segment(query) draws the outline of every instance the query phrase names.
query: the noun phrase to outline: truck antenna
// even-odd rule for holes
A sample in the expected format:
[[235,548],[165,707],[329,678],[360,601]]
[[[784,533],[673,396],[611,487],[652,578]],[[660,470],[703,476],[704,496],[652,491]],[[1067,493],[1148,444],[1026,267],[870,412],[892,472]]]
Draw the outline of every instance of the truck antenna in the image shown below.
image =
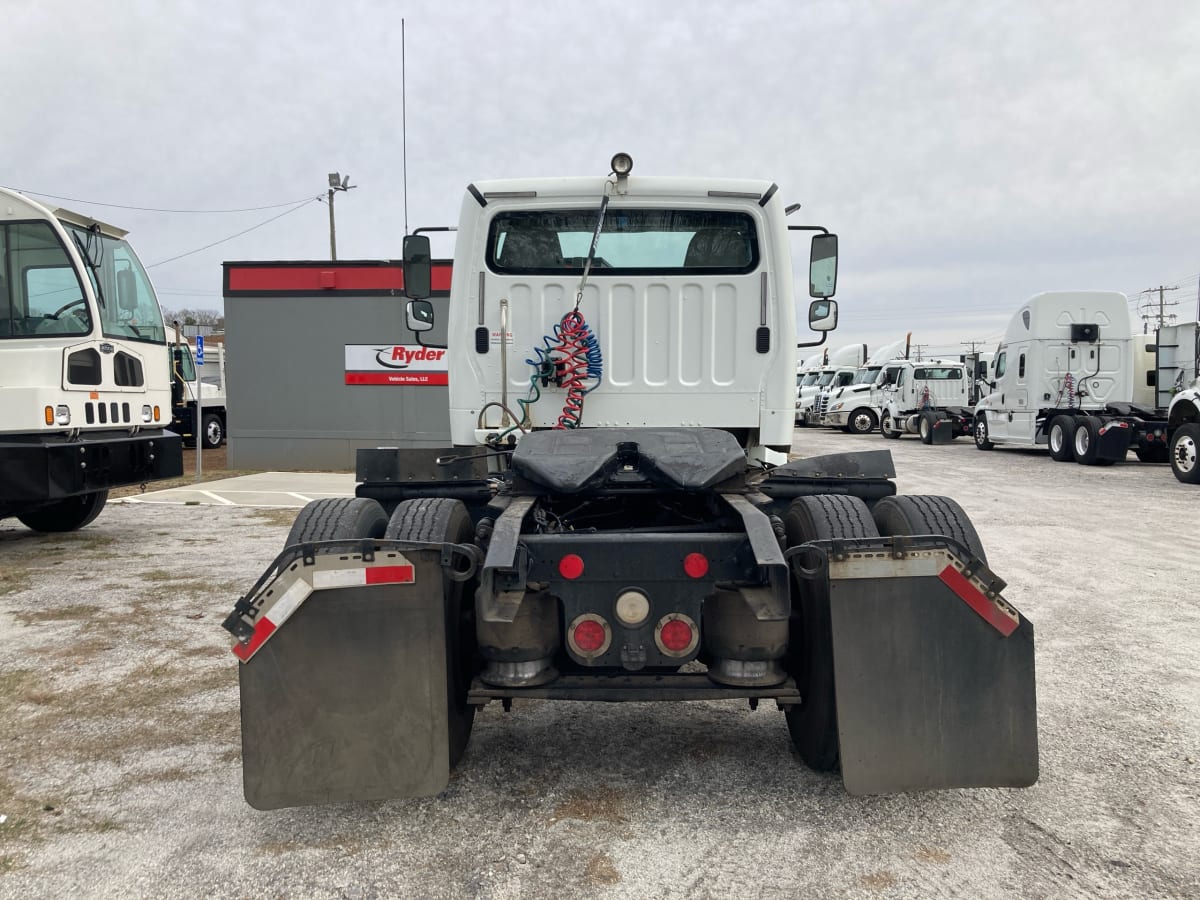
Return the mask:
[[401,19],[401,63],[402,85],[402,179],[404,223],[404,234],[408,236],[409,232],[407,200],[407,166],[406,143],[406,69],[405,46],[405,18]]

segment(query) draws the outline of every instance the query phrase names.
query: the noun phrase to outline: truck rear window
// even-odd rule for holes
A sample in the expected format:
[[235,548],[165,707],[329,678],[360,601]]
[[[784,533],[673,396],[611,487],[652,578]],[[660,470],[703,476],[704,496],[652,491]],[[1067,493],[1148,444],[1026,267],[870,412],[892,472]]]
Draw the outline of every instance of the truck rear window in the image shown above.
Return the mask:
[[[735,274],[749,272],[756,268],[760,257],[756,228],[751,215],[736,212],[662,209],[608,209],[591,271],[591,275],[666,274]],[[526,274],[581,274],[596,225],[598,209],[507,212],[498,214],[490,225],[487,250],[489,268],[499,273]]]

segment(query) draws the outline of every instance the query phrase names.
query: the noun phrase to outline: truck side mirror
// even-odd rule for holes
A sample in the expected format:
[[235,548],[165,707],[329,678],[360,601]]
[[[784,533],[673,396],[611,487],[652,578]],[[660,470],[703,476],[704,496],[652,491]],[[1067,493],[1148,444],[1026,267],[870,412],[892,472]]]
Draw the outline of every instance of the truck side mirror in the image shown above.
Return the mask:
[[827,299],[821,299],[810,302],[808,321],[810,329],[819,332],[833,331],[837,327],[838,313],[838,305],[836,301]]
[[836,289],[837,265],[837,234],[819,234],[812,237],[810,255],[809,293],[812,298],[828,298],[834,296]]
[[429,238],[424,235],[406,235],[403,240],[403,283],[405,295],[414,300],[421,300],[431,296],[431,255]]
[[431,330],[434,326],[434,310],[430,301],[423,299],[409,300],[406,306],[406,325],[409,330],[417,333]]

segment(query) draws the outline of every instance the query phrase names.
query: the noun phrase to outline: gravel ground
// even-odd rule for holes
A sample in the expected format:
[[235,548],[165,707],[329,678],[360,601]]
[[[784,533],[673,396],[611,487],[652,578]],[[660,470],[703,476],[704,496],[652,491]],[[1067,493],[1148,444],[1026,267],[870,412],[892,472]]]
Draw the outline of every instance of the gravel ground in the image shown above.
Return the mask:
[[837,778],[810,773],[791,752],[782,715],[766,704],[754,712],[740,704],[518,704],[506,715],[496,703],[482,710],[465,760],[439,798],[258,813],[241,798],[235,663],[219,622],[282,544],[292,514],[243,508],[110,506],[91,527],[71,535],[39,537],[10,520],[0,523],[0,828],[0,897],[92,896],[517,897],[521,896],[656,897],[1196,896],[1200,891],[1200,688],[1195,661],[1200,642],[1194,539],[1200,520],[1200,490],[1176,483],[1165,466],[1124,465],[1102,470],[1052,462],[1041,452],[998,450],[985,455],[963,440],[940,448],[809,429],[797,431],[797,449],[807,454],[860,448],[893,450],[903,493],[943,493],[957,498],[976,522],[995,571],[1011,583],[1006,596],[1036,623],[1042,777],[1032,789],[954,791],[880,798],[851,798]]

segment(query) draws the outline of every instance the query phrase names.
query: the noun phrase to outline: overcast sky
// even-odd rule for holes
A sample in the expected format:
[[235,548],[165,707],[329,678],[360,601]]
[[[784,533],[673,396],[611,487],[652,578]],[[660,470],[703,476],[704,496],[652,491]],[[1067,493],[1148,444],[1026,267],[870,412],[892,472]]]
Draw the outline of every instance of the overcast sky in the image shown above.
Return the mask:
[[[638,174],[686,174],[765,178],[779,183],[783,200],[804,205],[791,221],[820,223],[839,233],[841,325],[829,343],[887,343],[912,330],[914,342],[948,353],[964,341],[996,342],[1019,302],[1037,291],[1081,287],[1137,292],[1165,282],[1181,320],[1195,319],[1200,258],[1200,4],[1178,0],[1001,3],[853,2],[416,2],[233,0],[85,3],[74,0],[0,0],[4,134],[0,146],[0,185],[74,199],[53,201],[127,228],[167,307],[220,308],[222,260],[328,259],[328,211],[322,199],[331,170],[360,186],[336,199],[339,258],[398,258],[405,225],[401,141],[401,16],[407,31],[408,220],[411,227],[454,223],[466,183],[490,177],[603,174],[614,151],[631,152]],[[79,201],[184,210],[279,208],[228,214],[163,213],[98,206]],[[163,262],[282,214],[281,218],[235,239],[174,261]]]

